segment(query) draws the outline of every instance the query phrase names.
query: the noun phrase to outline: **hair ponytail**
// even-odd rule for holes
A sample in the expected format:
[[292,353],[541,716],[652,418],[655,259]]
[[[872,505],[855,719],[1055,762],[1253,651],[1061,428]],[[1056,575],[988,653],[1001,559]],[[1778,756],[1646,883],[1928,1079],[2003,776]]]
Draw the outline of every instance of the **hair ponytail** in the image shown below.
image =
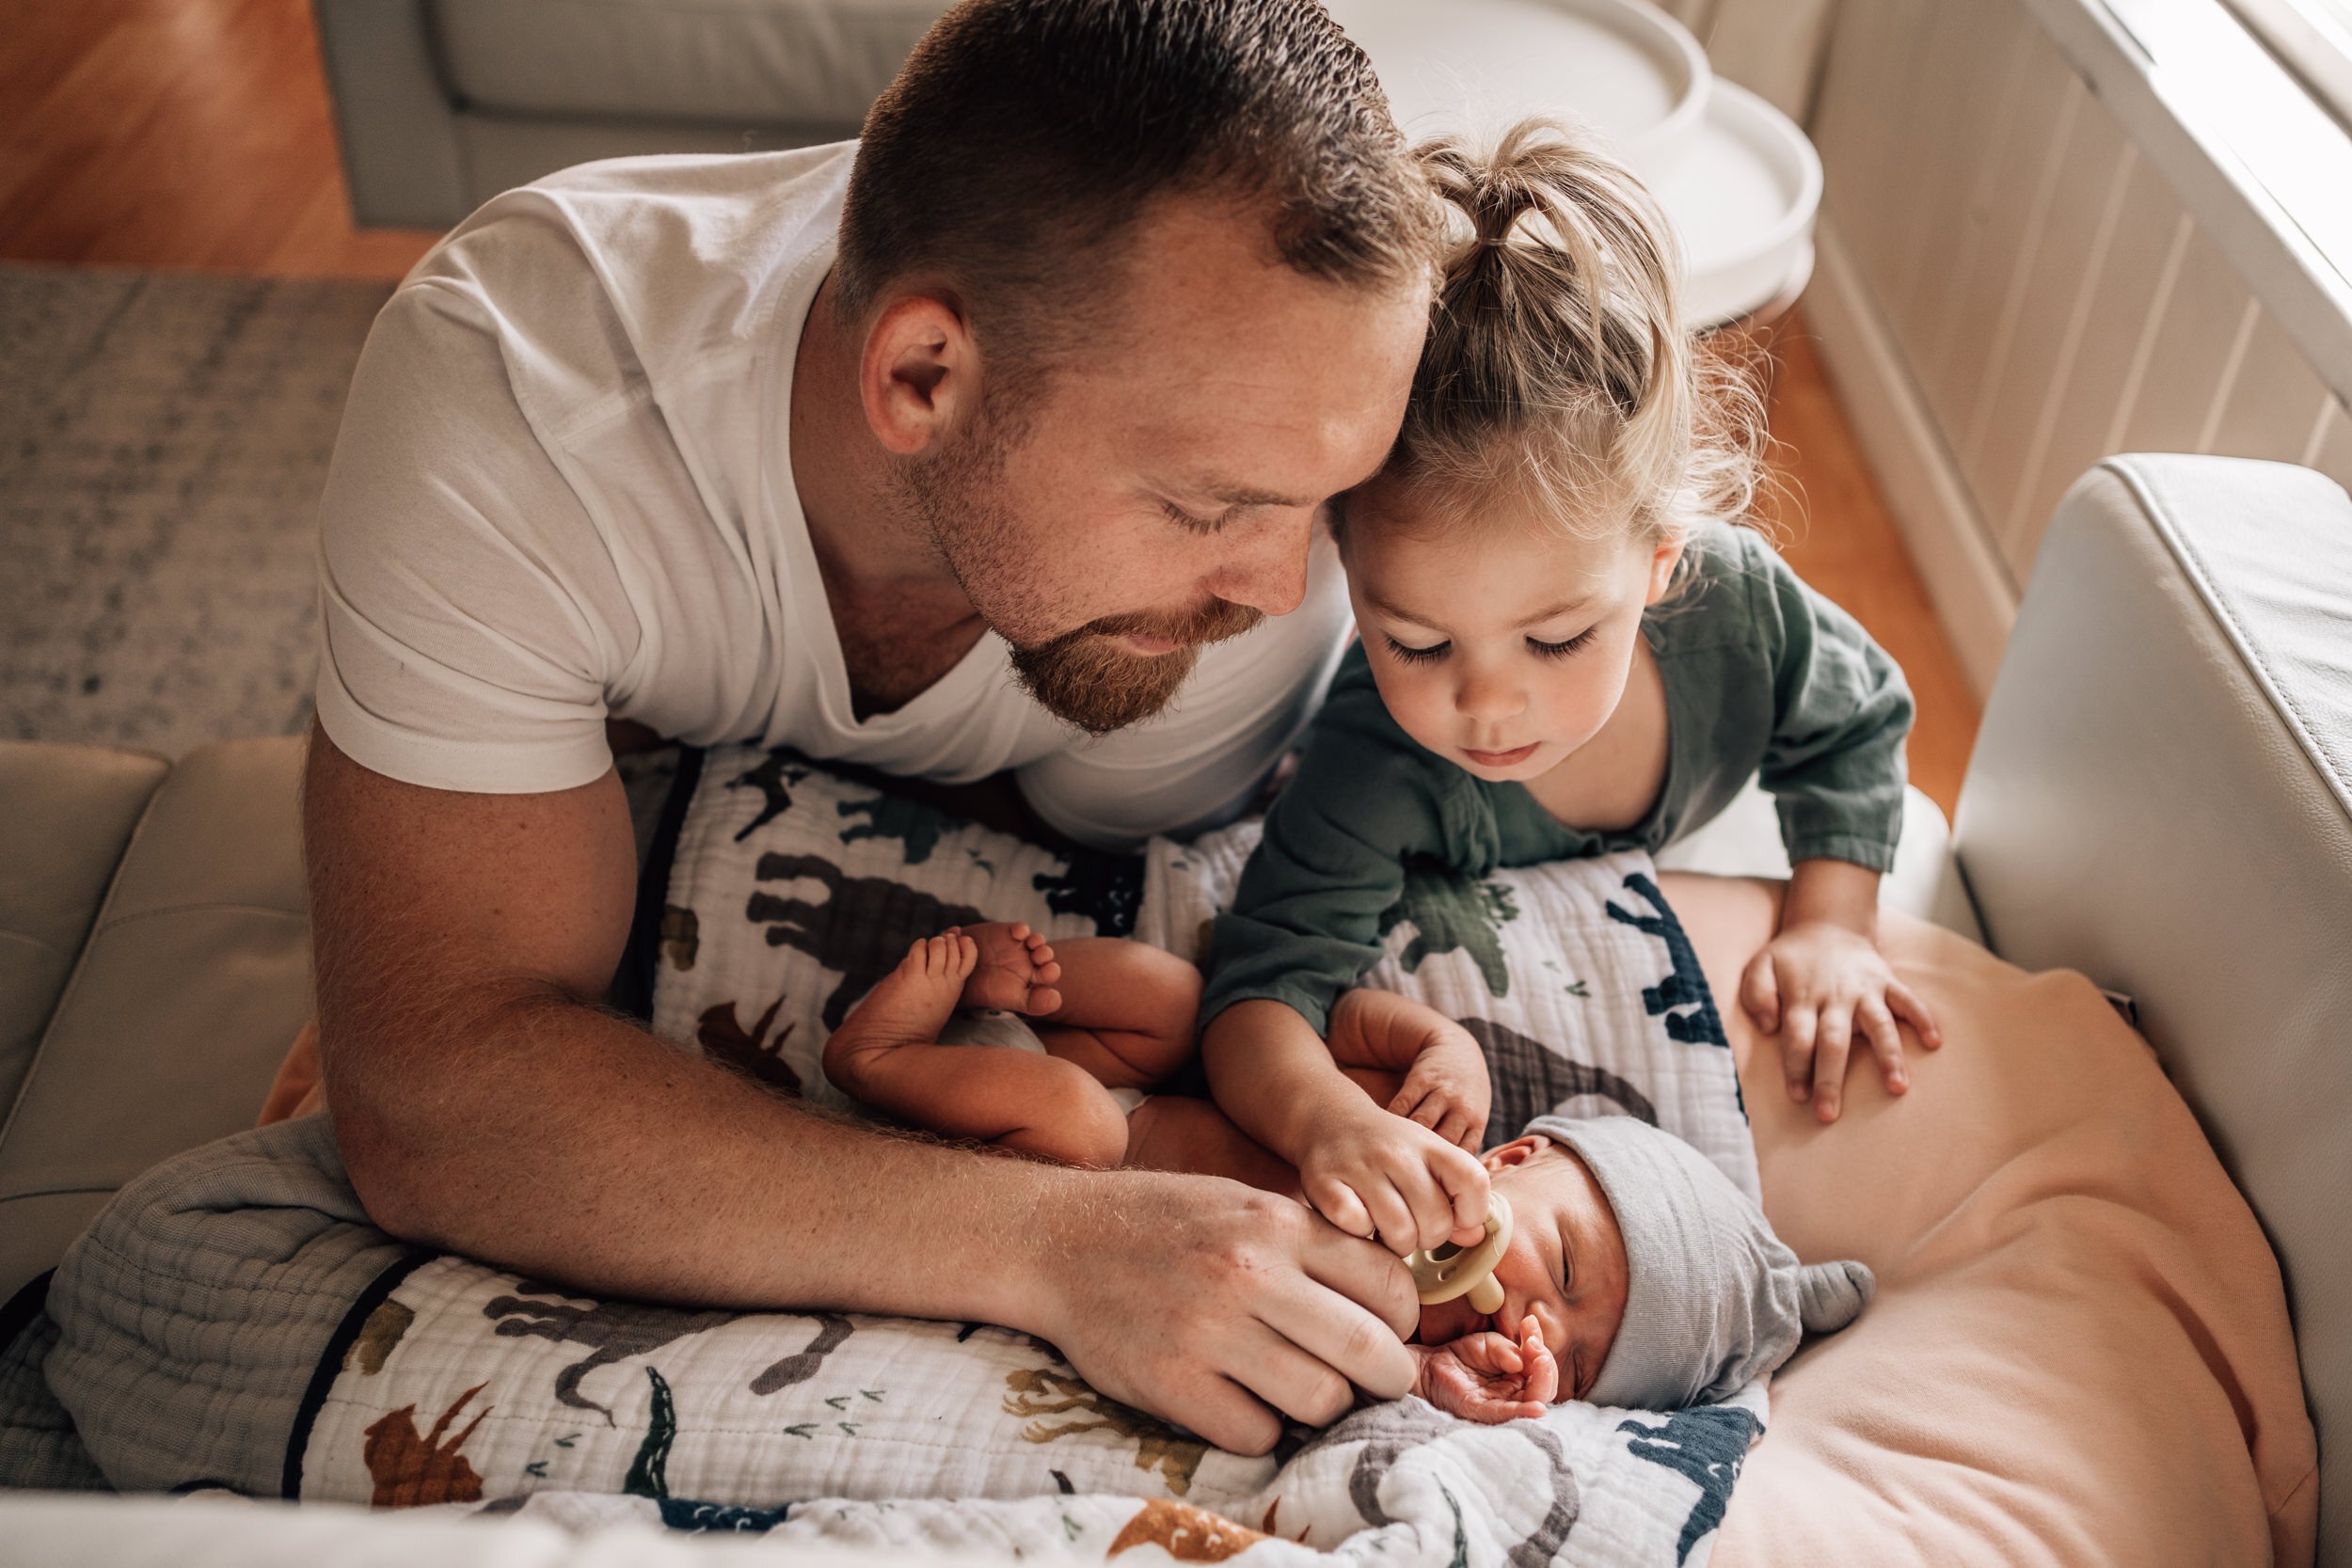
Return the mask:
[[1683,259],[1674,228],[1639,179],[1588,138],[1547,118],[1518,120],[1487,150],[1453,136],[1422,144],[1416,153],[1443,204],[1447,224],[1439,293],[1391,469],[1454,514],[1497,489],[1517,490],[1580,534],[1623,526],[1677,536],[1709,516],[1742,517],[1754,498],[1761,406],[1743,374],[1704,354],[1681,321]]

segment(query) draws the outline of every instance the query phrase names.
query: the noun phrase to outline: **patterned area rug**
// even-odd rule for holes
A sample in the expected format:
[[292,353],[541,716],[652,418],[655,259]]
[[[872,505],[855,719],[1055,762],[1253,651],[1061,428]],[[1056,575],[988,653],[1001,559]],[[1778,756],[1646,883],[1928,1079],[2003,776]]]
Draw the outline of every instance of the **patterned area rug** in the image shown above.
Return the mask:
[[177,755],[210,739],[295,732],[308,722],[316,654],[313,561],[317,505],[353,365],[389,285],[335,280],[264,279],[0,265],[0,736],[116,744]]

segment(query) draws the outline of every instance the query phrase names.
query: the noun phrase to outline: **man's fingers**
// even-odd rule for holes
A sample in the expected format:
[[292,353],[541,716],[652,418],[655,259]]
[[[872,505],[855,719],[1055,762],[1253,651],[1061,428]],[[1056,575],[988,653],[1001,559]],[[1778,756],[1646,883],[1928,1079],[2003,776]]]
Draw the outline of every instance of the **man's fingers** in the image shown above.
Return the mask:
[[1741,1002],[1759,1028],[1769,1033],[1779,1029],[1779,1000],[1777,980],[1771,953],[1768,949],[1756,955],[1743,973],[1740,987]]
[[1891,1095],[1899,1095],[1907,1090],[1908,1079],[1899,1035],[1892,1016],[1886,1006],[1875,997],[1865,1000],[1857,1009],[1857,1019],[1872,1051],[1877,1058],[1887,1091]]
[[1928,1007],[1909,988],[1898,981],[1889,983],[1886,994],[1893,1011],[1911,1025],[1926,1050],[1939,1049],[1943,1042],[1940,1027]]
[[1352,1408],[1355,1394],[1348,1375],[1333,1367],[1330,1360],[1309,1350],[1263,1321],[1239,1335],[1234,1348],[1246,1361],[1245,1369],[1234,1373],[1258,1399],[1294,1419],[1311,1426],[1327,1426]]
[[1814,1062],[1814,1101],[1818,1117],[1825,1123],[1836,1120],[1841,1109],[1843,1085],[1851,1046],[1851,1015],[1847,1006],[1836,1002],[1819,1016]]
[[1352,1384],[1381,1399],[1399,1398],[1412,1386],[1416,1368],[1403,1337],[1418,1325],[1420,1309],[1410,1276],[1397,1259],[1371,1243],[1329,1234],[1308,1247],[1302,1259],[1304,1276],[1284,1275],[1271,1281],[1257,1307],[1259,1319],[1302,1351],[1327,1365]]
[[1240,1384],[1224,1377],[1209,1377],[1188,1385],[1182,1392],[1171,1394],[1159,1414],[1191,1431],[1219,1449],[1252,1456],[1269,1452],[1280,1436],[1283,1425],[1276,1414]]
[[1802,1102],[1810,1096],[1814,1077],[1814,1067],[1816,1014],[1809,1006],[1796,1006],[1788,1009],[1782,1033],[1782,1050],[1785,1072],[1791,1098]]

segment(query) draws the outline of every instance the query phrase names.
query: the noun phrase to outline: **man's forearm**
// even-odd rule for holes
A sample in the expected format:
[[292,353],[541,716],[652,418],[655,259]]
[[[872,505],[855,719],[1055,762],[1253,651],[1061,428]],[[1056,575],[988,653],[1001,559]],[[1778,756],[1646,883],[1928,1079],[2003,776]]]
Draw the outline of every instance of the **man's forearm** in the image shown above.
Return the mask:
[[511,1000],[474,1022],[471,1037],[422,1047],[409,1036],[396,1072],[366,1067],[369,1041],[336,1038],[342,1020],[327,1015],[328,1101],[356,1186],[380,1221],[402,1235],[593,1292],[752,1308],[803,1307],[989,1321],[1035,1331],[1034,1296],[1013,1276],[1078,1172],[863,1129],[780,1098],[606,1013],[551,994]]

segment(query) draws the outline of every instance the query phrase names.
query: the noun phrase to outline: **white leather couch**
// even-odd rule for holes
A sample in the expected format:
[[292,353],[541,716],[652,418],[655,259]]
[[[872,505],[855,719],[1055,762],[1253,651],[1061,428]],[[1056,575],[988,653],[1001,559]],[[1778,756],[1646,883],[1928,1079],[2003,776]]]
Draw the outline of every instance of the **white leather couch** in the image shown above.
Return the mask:
[[[2055,518],[1981,730],[1949,841],[1933,808],[1916,801],[1889,900],[1985,936],[1997,952],[2026,968],[2073,967],[2137,999],[2144,1030],[2263,1220],[2282,1259],[2322,1452],[2321,1562],[2352,1561],[2352,1245],[2343,1223],[2352,1181],[2352,498],[2323,477],[2284,466],[2201,457],[2121,457],[2087,475]],[[281,1052],[308,1008],[307,954],[295,830],[296,746],[278,739],[208,748],[170,769],[151,758],[16,744],[0,752],[0,1102],[13,1106],[0,1133],[0,1296],[45,1267],[114,1188],[155,1159],[246,1124]],[[0,1497],[0,1555],[21,1564],[213,1560],[256,1563],[383,1560],[421,1551],[447,1564],[702,1560],[729,1544],[627,1534],[571,1539],[540,1521],[447,1523],[341,1511],[20,1495]],[[1785,870],[1767,803],[1752,797],[1668,858],[1688,868],[1764,875]]]

